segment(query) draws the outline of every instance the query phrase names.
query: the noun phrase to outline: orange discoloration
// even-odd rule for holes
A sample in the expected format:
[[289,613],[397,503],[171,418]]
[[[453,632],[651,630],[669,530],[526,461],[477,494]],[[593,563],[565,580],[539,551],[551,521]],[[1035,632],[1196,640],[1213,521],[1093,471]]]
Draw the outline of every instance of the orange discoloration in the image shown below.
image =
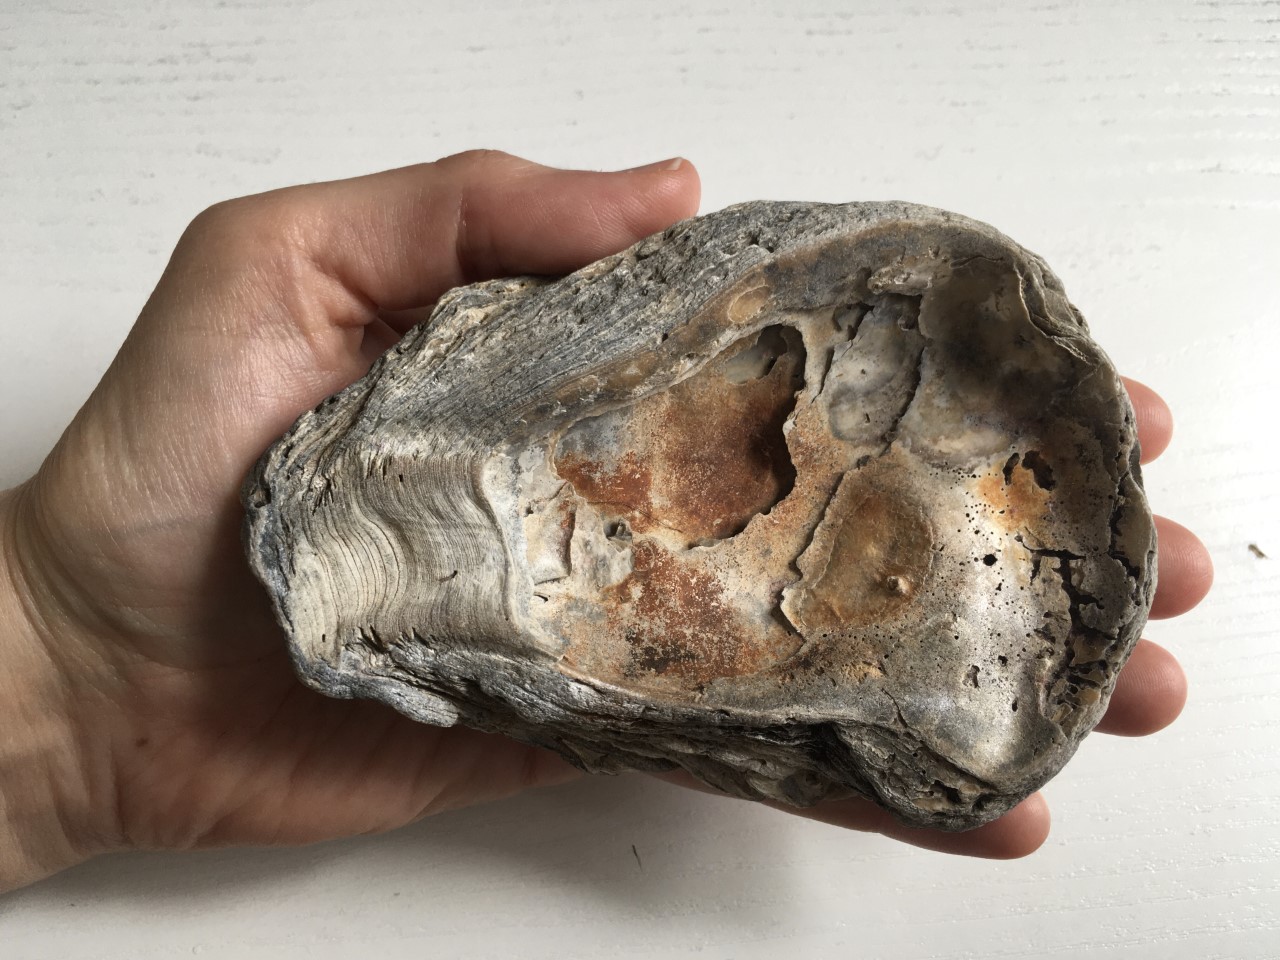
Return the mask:
[[798,627],[806,634],[832,632],[890,619],[909,605],[924,583],[932,562],[932,530],[921,509],[888,489],[872,488],[861,495],[847,493],[840,499],[852,504],[834,528],[825,531],[822,539],[827,555],[821,571],[799,595],[794,611]]
[[615,460],[593,460],[573,454],[558,456],[554,466],[561,477],[573,484],[575,491],[584,499],[595,504],[612,506],[627,514],[633,525],[642,528],[646,526],[653,510],[649,495],[654,480],[650,469],[635,451],[628,450],[622,457]]
[[620,634],[626,645],[627,661],[622,668],[627,675],[656,675],[692,685],[718,677],[749,674],[775,658],[776,652],[759,643],[764,630],[744,623],[716,577],[674,556],[649,541],[635,543],[633,571],[624,581],[604,591],[611,633]]
[[[626,522],[632,536],[613,541],[627,555],[630,571],[601,591],[597,607],[603,614],[582,629],[569,630],[562,664],[571,670],[622,686],[697,692],[711,680],[760,672],[792,655],[803,640],[769,610],[791,578],[781,567],[800,545],[779,550],[778,570],[764,582],[742,583],[735,579],[736,557],[765,558],[778,546],[775,520],[789,531],[797,522],[783,523],[780,514],[813,509],[808,499],[793,503],[789,496],[797,477],[783,428],[804,385],[805,343],[794,327],[775,326],[742,339],[689,378],[660,393],[574,425],[557,441],[550,464],[557,474],[571,484],[574,498],[592,505],[603,521],[607,538],[618,521]],[[716,546],[690,548],[699,542]]]
[[660,527],[677,531],[692,541],[728,538],[741,530],[752,517],[771,508],[790,488],[795,478],[782,428],[803,383],[804,350],[797,333],[787,328],[766,342],[765,335],[721,356],[697,374],[664,392],[569,431],[557,447],[552,466],[585,501],[615,509],[638,533]]
[[977,498],[990,509],[992,519],[1007,532],[1036,531],[1053,512],[1053,494],[1038,484],[1034,473],[1011,458],[1002,471],[998,468],[980,477],[975,486]]

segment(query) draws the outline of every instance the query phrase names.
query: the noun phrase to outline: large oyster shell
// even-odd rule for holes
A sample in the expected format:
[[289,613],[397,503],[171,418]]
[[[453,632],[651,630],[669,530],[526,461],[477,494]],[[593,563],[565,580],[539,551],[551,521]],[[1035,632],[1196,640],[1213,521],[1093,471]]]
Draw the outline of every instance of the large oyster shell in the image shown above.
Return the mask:
[[909,823],[964,829],[1000,815],[1057,772],[1098,719],[1148,612],[1155,581],[1154,530],[1140,482],[1133,414],[1117,375],[1045,264],[988,226],[944,211],[901,203],[818,204],[754,202],[688,221],[558,281],[518,278],[455,289],[361,380],[306,415],[262,457],[245,488],[250,563],[269,591],[302,679],[333,697],[374,697],[427,724],[464,723],[544,745],[592,772],[681,767],[731,794],[806,804],[852,792],[872,798]]

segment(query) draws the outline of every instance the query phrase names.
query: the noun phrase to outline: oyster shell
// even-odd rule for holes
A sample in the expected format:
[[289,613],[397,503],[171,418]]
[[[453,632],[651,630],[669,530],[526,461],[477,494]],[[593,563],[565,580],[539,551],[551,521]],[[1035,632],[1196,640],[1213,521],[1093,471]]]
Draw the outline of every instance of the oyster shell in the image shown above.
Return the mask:
[[963,830],[1001,815],[1057,772],[1103,713],[1116,676],[1143,627],[1155,584],[1155,533],[1140,482],[1134,416],[1117,375],[1045,263],[986,225],[944,211],[902,203],[824,204],[753,202],[684,222],[561,280],[507,279],[455,289],[360,381],[306,414],[261,459],[244,488],[250,562],[269,592],[302,679],[333,697],[373,697],[426,724],[468,724],[550,748],[591,772],[682,767],[725,792],[801,805],[852,793],[872,798],[908,823]]

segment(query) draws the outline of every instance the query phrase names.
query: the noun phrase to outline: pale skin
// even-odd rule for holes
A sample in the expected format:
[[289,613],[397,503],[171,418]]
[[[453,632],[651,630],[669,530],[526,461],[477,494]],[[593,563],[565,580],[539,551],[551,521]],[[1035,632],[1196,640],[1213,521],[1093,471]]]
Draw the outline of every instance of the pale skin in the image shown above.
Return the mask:
[[[263,591],[246,567],[240,537],[239,487],[251,463],[304,410],[353,381],[451,286],[495,276],[566,273],[697,212],[700,180],[689,162],[667,161],[617,173],[556,170],[496,152],[477,151],[367,177],[291,188],[216,205],[194,219],[110,369],[34,477],[0,496],[0,890],[17,888],[103,852],[131,849],[184,849],[237,844],[297,844],[394,828],[435,813],[569,780],[582,774],[554,755],[498,736],[419,725],[376,703],[327,699],[296,681]],[[838,801],[797,812],[845,828],[876,831],[917,846],[972,856],[1015,857],[1033,852],[1048,835],[1048,806],[1038,794],[995,823],[961,835],[906,829],[867,801]],[[1172,654],[1144,639],[1122,672],[1100,731],[1131,736],[1151,734],[1176,719],[1186,697],[1186,679]],[[1160,581],[1152,617],[1178,616],[1203,599],[1213,577],[1207,551],[1185,527],[1160,519]],[[1150,389],[1129,380],[1146,461],[1161,453],[1173,433],[1169,409]]]

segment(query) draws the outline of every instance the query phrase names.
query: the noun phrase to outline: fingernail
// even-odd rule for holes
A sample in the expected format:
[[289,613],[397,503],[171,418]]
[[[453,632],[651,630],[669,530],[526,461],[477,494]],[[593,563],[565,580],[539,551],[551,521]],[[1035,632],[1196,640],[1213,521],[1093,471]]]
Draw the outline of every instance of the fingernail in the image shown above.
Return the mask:
[[637,167],[629,168],[623,172],[668,172],[675,171],[681,168],[686,161],[681,157],[667,159]]

